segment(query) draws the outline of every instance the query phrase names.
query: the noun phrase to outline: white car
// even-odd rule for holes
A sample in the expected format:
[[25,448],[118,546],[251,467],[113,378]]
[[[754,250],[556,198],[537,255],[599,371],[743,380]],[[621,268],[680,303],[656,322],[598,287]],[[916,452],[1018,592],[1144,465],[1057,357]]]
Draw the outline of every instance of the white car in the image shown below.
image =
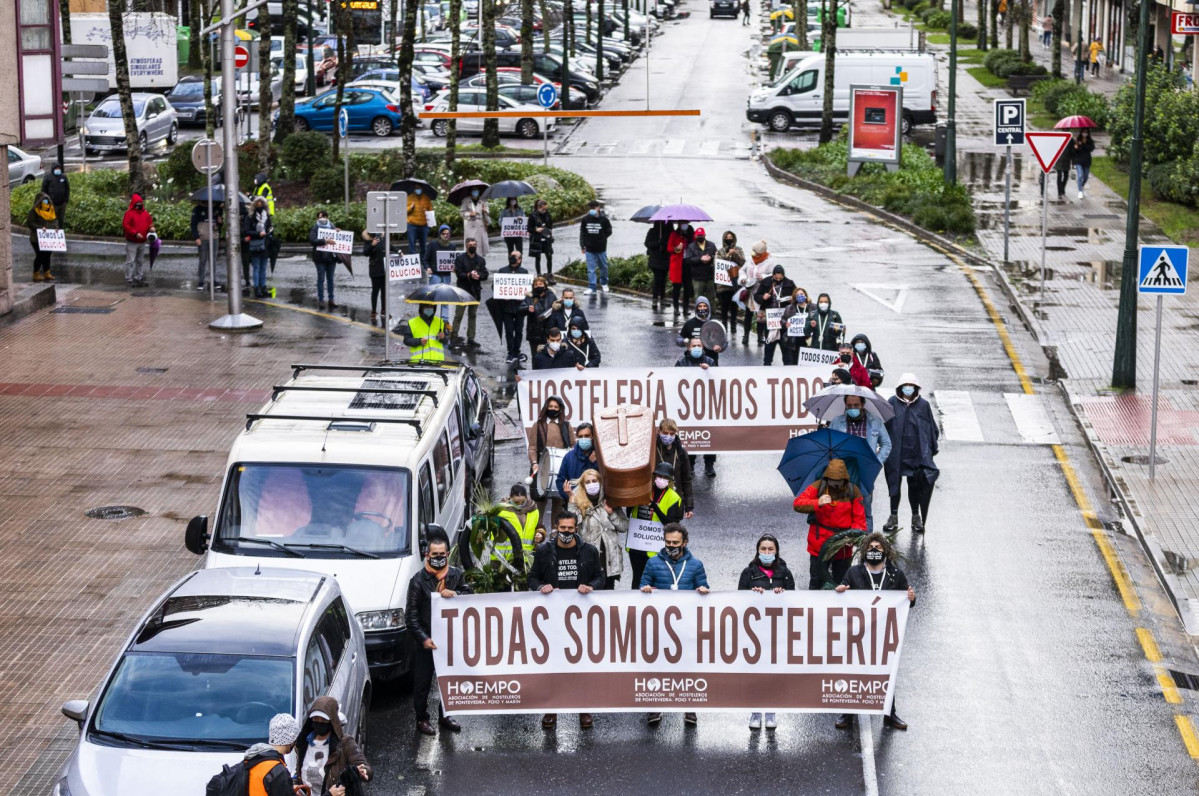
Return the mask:
[[13,145],[7,146],[8,154],[8,164],[10,188],[22,184],[36,181],[40,182],[44,176],[43,162],[40,156],[29,154]]
[[[295,72],[294,79],[294,88],[297,96],[303,95],[306,89],[308,77],[307,64],[307,57],[301,54],[296,56]],[[271,61],[273,68],[282,74],[283,70],[283,57],[280,55],[273,55]]]
[[[238,99],[244,104],[248,104],[251,108],[257,108],[259,104],[260,73],[252,73],[240,78],[236,81]],[[281,69],[272,66],[270,92],[272,99],[272,106],[281,100],[283,77]]]
[[249,746],[266,740],[270,718],[279,713],[289,713],[302,723],[317,696],[336,697],[347,732],[363,739],[372,686],[367,665],[363,630],[334,577],[296,568],[285,569],[256,565],[193,571],[170,588],[141,619],[100,688],[95,704],[75,699],[62,706],[63,714],[79,723],[79,742],[63,767],[52,793],[56,796],[120,796],[161,793],[198,794],[222,765],[238,763]]
[[[515,134],[527,139],[534,139],[555,129],[556,121],[553,117],[541,118],[530,116],[526,118],[518,117],[499,117],[499,129],[501,134]],[[486,92],[479,88],[467,88],[459,92],[458,111],[486,111]],[[500,110],[532,113],[544,111],[539,106],[523,105],[501,95],[498,98]],[[465,118],[457,120],[457,133],[481,133],[484,125],[484,118]],[[448,91],[440,93],[433,103],[432,111],[444,112],[449,110]],[[431,125],[432,132],[439,137],[445,137],[448,127],[448,119],[435,119]]]
[[[349,84],[354,86],[381,90],[390,95],[398,105],[401,96],[400,83],[396,81],[365,79],[358,79]],[[424,105],[419,96],[414,92],[412,96],[412,112],[417,115],[417,127],[424,125],[418,115],[424,110]]]

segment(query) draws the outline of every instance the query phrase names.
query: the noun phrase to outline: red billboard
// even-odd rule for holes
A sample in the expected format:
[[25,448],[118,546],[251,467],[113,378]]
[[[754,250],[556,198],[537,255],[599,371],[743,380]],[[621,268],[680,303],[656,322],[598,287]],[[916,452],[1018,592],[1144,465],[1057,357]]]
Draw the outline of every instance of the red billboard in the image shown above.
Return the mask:
[[851,103],[849,141],[849,161],[899,163],[902,140],[902,87],[851,86]]

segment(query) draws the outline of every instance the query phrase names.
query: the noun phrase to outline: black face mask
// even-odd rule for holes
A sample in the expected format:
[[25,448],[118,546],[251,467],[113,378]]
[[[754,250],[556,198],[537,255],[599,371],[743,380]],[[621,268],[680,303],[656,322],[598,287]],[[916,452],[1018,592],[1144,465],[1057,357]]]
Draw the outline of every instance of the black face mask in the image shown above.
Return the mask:
[[546,414],[547,418],[554,419],[558,418],[560,414],[560,410],[556,409],[547,409]]
[[472,255],[473,255],[477,252],[477,247],[473,246],[469,246],[468,248],[467,246],[467,252]]
[[547,289],[545,287],[537,286],[539,287],[534,287],[533,291],[536,295],[540,296],[545,294]]
[[569,546],[574,543],[576,535],[573,531],[571,532],[559,532],[557,536],[559,543],[566,546]]
[[724,242],[724,246],[727,248],[731,248],[735,245],[735,241],[731,239],[726,239]]
[[685,547],[674,547],[672,548],[667,548],[667,552],[668,556],[677,561],[683,554]]
[[443,555],[441,556],[430,556],[428,560],[429,561],[429,565],[435,569],[443,569],[448,563],[448,556]]
[[871,549],[866,551],[865,556],[866,561],[872,564],[883,563],[885,556],[884,552],[880,550]]
[[332,729],[331,724],[326,722],[312,722],[312,730],[316,736],[324,736],[330,733]]
[[520,261],[513,257],[514,258],[509,258],[508,262],[510,267],[513,268],[519,267]]
[[844,363],[849,363],[851,360],[851,355],[847,353],[840,355],[840,361]]

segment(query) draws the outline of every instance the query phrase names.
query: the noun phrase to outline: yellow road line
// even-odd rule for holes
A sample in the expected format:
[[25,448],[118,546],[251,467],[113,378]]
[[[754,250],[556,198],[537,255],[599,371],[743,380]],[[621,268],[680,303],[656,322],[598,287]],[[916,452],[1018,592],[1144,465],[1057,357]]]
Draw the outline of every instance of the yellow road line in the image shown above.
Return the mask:
[[1144,652],[1145,656],[1150,662],[1155,663],[1161,662],[1162,656],[1151,631],[1145,628],[1136,628],[1136,633]]
[[1159,666],[1154,666],[1155,673],[1165,699],[1168,704],[1182,704],[1182,698],[1176,685],[1170,673],[1163,667]]
[[1199,738],[1196,737],[1196,733],[1192,721],[1188,716],[1182,715],[1175,715],[1175,721],[1184,743],[1189,754],[1193,759],[1199,759]]
[[1055,456],[1058,461],[1068,485],[1079,507],[1088,527],[1093,530],[1101,529],[1102,525],[1092,508],[1089,500],[1063,447],[1059,443],[1051,446]]
[[1103,529],[1092,529],[1092,534],[1101,553],[1108,566],[1126,608],[1130,613],[1135,615],[1141,609],[1141,603],[1122,563],[1117,556]]

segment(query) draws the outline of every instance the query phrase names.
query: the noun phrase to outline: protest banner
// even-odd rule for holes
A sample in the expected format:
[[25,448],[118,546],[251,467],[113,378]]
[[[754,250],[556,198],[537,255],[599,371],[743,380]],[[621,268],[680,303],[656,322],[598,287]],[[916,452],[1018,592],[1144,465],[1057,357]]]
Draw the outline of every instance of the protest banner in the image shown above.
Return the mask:
[[632,516],[629,521],[629,526],[626,536],[626,548],[630,550],[637,550],[658,553],[664,545],[663,524],[653,520],[643,520]]
[[438,274],[444,274],[453,273],[455,259],[460,252],[454,251],[438,251],[436,254],[435,269]]
[[389,280],[393,282],[417,279],[421,278],[421,266],[419,254],[408,254],[402,255],[392,254],[388,262]]
[[772,331],[781,330],[782,322],[782,317],[786,308],[769,308],[765,310],[766,322],[766,327],[768,331]]
[[437,645],[433,653],[445,713],[496,713],[720,711],[834,712],[882,715],[890,711],[909,607],[904,591],[790,591],[782,593],[665,591],[597,591],[587,594],[568,590],[549,593],[508,593],[432,598],[431,635]]
[[787,326],[786,333],[788,337],[806,337],[806,324],[807,316],[803,313],[796,313],[787,320]]
[[526,274],[492,273],[493,294],[496,299],[525,299],[527,291],[531,291],[533,274]]
[[500,219],[501,223],[501,237],[506,238],[524,238],[528,237],[527,228],[527,219],[523,217],[505,217]]
[[798,364],[783,370],[765,367],[677,368],[618,368],[521,371],[517,389],[522,425],[531,430],[548,396],[560,396],[565,420],[575,427],[582,422],[595,422],[595,417],[604,407],[628,403],[651,408],[655,423],[670,417],[679,423],[679,439],[689,453],[743,453],[782,452],[790,438],[815,429],[818,421],[803,408],[803,403],[823,388],[839,353],[802,348]]
[[715,274],[714,281],[716,285],[723,286],[732,286],[732,281],[729,274],[730,270],[736,268],[736,263],[725,259],[715,258]]
[[317,228],[318,239],[330,241],[321,250],[338,254],[353,254],[353,232],[346,230],[338,230],[327,228]]
[[40,228],[36,230],[38,249],[43,252],[67,252],[65,234],[64,230],[59,229],[54,229]]

